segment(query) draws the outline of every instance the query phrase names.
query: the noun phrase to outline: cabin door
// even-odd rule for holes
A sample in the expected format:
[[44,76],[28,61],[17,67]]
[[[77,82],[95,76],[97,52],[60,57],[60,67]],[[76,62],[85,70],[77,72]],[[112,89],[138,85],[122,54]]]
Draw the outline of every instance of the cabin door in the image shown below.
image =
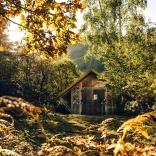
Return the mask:
[[90,88],[86,88],[82,90],[82,114],[98,115],[99,115],[103,114],[104,110],[104,106],[105,105],[101,104],[105,96],[105,90],[103,89]]
[[102,115],[104,112],[104,106],[102,102],[105,97],[105,90],[103,89],[94,89],[93,92],[93,107],[92,105],[93,109],[93,114],[98,115]]
[[92,106],[91,108],[92,102],[92,89],[88,88],[87,89],[83,89],[82,92],[82,101],[81,99],[82,103],[82,113],[80,114],[92,114]]

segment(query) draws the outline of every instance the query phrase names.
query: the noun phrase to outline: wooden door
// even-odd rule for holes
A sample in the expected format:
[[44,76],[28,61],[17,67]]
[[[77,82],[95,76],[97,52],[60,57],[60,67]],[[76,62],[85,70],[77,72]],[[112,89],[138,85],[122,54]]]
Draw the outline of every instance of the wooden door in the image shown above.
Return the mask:
[[88,88],[86,88],[82,90],[82,114],[92,114],[92,89]]
[[104,99],[105,90],[103,89],[87,88],[86,88],[82,90],[82,112],[81,114],[97,115],[99,115],[103,114],[104,110],[104,105],[101,104],[103,99]]
[[103,106],[102,102],[105,97],[105,90],[103,89],[94,89],[93,92],[93,114],[95,115],[99,115],[103,114],[104,110],[104,104]]

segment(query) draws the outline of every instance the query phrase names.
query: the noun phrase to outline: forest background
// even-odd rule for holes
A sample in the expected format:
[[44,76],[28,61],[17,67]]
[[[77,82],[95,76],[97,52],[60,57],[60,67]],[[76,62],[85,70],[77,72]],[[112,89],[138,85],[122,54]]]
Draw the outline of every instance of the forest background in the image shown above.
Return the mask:
[[[22,4],[20,1],[16,2],[5,1],[1,0],[1,5],[1,52],[1,95],[10,95],[19,96],[34,103],[43,103],[55,105],[57,94],[63,90],[82,74],[79,70],[84,71],[91,66],[101,72],[101,77],[111,88],[110,97],[114,100],[115,106],[115,111],[120,112],[128,109],[141,112],[142,110],[146,111],[151,109],[155,103],[156,83],[155,68],[156,54],[155,23],[149,20],[145,20],[144,11],[147,7],[148,1],[136,1],[133,3],[130,1],[125,2],[115,1],[96,1],[92,2],[85,0],[80,3],[80,1],[71,1],[52,4],[39,2],[37,3],[28,1],[26,4]],[[23,40],[19,42],[12,42],[7,39],[7,28],[11,22],[15,24],[25,33]],[[78,9],[83,11],[83,18],[84,22],[78,32],[75,32],[76,26],[76,14]],[[75,64],[76,60],[79,62],[86,60],[90,60],[88,67],[85,69],[84,65]],[[21,23],[17,23],[11,19],[20,15]],[[77,42],[80,37],[79,43],[84,45],[67,46]],[[68,50],[70,58],[65,57]],[[70,60],[71,57],[75,62]],[[52,7],[53,11],[49,11]]]
[[[54,0],[34,0],[36,1],[28,0],[24,1],[16,0],[0,0],[0,97],[0,155],[36,155],[44,156],[47,155],[73,155],[71,156],[92,155],[152,155],[156,154],[155,146],[156,142],[156,116],[155,112],[156,104],[156,75],[155,71],[156,67],[156,31],[155,22],[145,19],[144,13],[146,8],[151,0],[93,0],[68,0],[65,2],[58,3]],[[109,86],[109,90],[108,94],[114,103],[112,108],[114,115],[93,116],[85,115],[62,115],[56,112],[58,109],[57,95],[87,70],[85,61],[89,60],[87,68],[91,66],[100,72],[100,78],[105,85]],[[19,41],[10,41],[8,38],[8,28],[11,23],[16,24],[23,33],[24,38]],[[83,23],[79,30],[75,32],[77,19],[76,18],[77,11],[83,12]],[[129,116],[120,116],[123,115],[139,115],[129,120]],[[12,20],[16,17],[20,17],[20,23]],[[17,34],[11,36],[15,38],[20,38]]]
[[[122,112],[127,109],[137,112],[146,111],[150,110],[155,104],[156,83],[155,74],[156,49],[155,34],[155,24],[150,20],[145,19],[144,13],[148,3],[146,0],[133,2],[129,1],[125,2],[115,1],[96,1],[92,2],[85,0],[81,2],[79,1],[71,1],[52,4],[39,2],[28,2],[23,5],[21,1],[15,2],[5,1],[1,0],[1,5],[1,52],[1,78],[1,95],[12,95],[21,97],[34,103],[44,103],[49,105],[56,105],[56,96],[82,74],[80,73],[92,67],[101,73],[101,77],[111,88],[110,96],[114,101],[115,105],[113,109],[118,112]],[[8,40],[7,28],[11,22],[16,24],[24,33],[24,38],[19,42],[12,42]],[[76,19],[78,10],[83,12],[83,23],[80,29],[76,31]],[[11,19],[20,15],[21,22],[17,23]],[[78,45],[68,46],[75,43],[80,39]],[[66,58],[67,50],[70,57]],[[76,62],[85,62],[80,64]],[[84,63],[89,60],[88,64]],[[53,11],[49,11],[52,7]]]

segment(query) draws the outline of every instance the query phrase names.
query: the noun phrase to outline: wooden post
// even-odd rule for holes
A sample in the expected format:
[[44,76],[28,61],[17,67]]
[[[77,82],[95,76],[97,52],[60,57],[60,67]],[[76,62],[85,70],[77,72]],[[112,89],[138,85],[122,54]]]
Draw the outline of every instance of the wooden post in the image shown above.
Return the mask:
[[82,112],[82,101],[81,103],[82,97],[82,90],[81,92],[82,88],[82,82],[80,82],[79,87],[79,114],[83,113]]
[[73,113],[73,89],[71,89],[71,113]]
[[107,90],[107,86],[105,89],[105,101],[106,99],[105,108],[105,112],[107,116],[108,113],[108,105],[107,107],[108,103]]

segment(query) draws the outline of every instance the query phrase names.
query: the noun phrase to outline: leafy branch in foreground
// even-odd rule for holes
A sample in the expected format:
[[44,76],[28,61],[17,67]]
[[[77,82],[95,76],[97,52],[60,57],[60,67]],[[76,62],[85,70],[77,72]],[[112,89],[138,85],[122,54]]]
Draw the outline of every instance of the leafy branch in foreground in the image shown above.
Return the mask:
[[75,21],[76,23],[76,13],[78,9],[82,10],[82,5],[79,0],[76,1],[72,0],[65,2],[57,3],[55,0],[51,1],[47,0],[43,1],[39,0],[35,1],[25,0],[27,1],[17,0],[1,0],[0,3],[0,7],[1,9],[0,14],[0,18],[4,20],[2,21],[7,21],[7,20],[11,21],[11,18],[18,17],[20,17],[21,22],[17,24],[20,28],[22,32],[24,30],[27,32],[25,38],[24,36],[22,47],[21,45],[20,51],[25,52],[23,53],[27,54],[40,51],[41,52],[53,58],[55,58],[63,54],[66,54],[67,50],[67,45],[71,43],[71,41],[77,40],[79,36],[73,32],[73,29],[76,28]]
[[[43,112],[45,110],[35,106],[30,103],[26,101],[21,98],[14,97],[10,96],[3,96],[1,97],[0,98],[0,118],[3,118],[1,119],[0,120],[0,139],[0,155],[14,155],[12,156],[27,155],[35,155],[33,151],[33,148],[30,141],[22,140],[19,139],[20,132],[15,129],[13,124],[16,116],[23,116],[29,115],[33,117],[38,124],[42,133],[45,135],[44,129],[42,125],[39,120],[39,114]],[[7,120],[8,118],[11,119],[12,123],[11,123],[8,121]]]
[[[156,122],[156,115],[154,112],[150,112],[142,115],[137,116],[136,118],[130,119],[122,125],[121,126],[118,130],[117,132],[121,134],[116,144],[113,144],[108,147],[108,149],[114,148],[114,156],[116,156],[119,154],[124,155],[122,156],[131,155],[149,155],[154,156],[156,153],[155,145],[156,141],[155,139],[152,143],[151,140],[151,138],[155,138]],[[143,143],[141,144],[141,146],[139,142]],[[150,144],[148,143],[149,141],[150,143]],[[131,141],[130,139],[131,137]]]
[[14,122],[13,116],[17,116],[17,115],[21,116],[24,115],[29,115],[33,116],[36,120],[38,119],[38,115],[42,112],[41,108],[35,106],[26,101],[21,98],[14,97],[10,96],[3,96],[1,97],[0,98],[0,116],[3,117],[7,118],[11,118],[12,122]]
[[33,147],[27,142],[23,140],[23,141],[20,140],[18,136],[19,135],[19,131],[14,128],[14,126],[7,121],[2,119],[0,119],[0,136],[1,134],[0,139],[0,155],[3,156],[19,156],[23,155],[28,156],[33,154]]

